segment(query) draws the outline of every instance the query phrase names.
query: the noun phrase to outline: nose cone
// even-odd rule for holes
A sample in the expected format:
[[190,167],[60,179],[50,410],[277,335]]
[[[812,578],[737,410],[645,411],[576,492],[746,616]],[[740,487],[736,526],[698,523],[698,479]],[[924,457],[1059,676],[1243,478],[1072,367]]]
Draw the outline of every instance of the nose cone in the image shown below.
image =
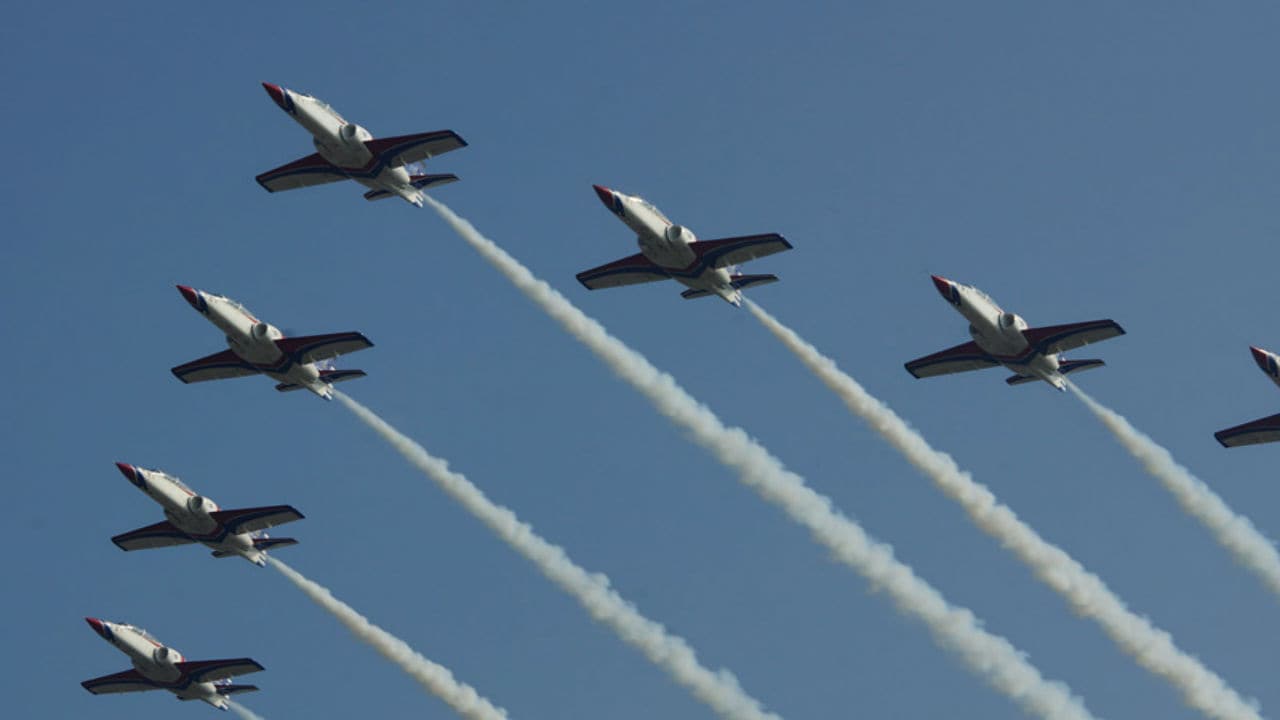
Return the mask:
[[286,98],[284,89],[277,85],[265,82],[262,85],[266,92],[281,109],[287,109],[286,102]]
[[1270,373],[1270,369],[1269,364],[1270,356],[1268,352],[1257,347],[1251,346],[1250,349],[1255,361],[1264,372]]
[[613,191],[606,187],[599,185],[593,185],[593,188],[603,204],[612,211],[614,210],[615,198]]
[[951,281],[937,275],[931,275],[931,279],[940,293],[946,298],[950,299]]
[[94,618],[86,617],[85,620],[95,632],[105,639],[109,639],[110,633],[104,621]]
[[191,306],[200,311],[200,299],[198,291],[189,286],[177,285],[176,287]]
[[132,482],[135,482],[137,477],[137,469],[128,464],[120,462],[115,463],[117,467],[124,476]]

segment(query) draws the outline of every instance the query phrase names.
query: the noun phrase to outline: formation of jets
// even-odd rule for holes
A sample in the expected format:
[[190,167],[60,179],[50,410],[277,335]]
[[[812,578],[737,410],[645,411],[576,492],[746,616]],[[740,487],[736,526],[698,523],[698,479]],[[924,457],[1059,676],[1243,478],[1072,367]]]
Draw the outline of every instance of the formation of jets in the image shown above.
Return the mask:
[[[424,189],[457,181],[453,174],[410,174],[408,166],[467,145],[452,129],[378,139],[317,98],[266,82],[262,85],[274,102],[310,133],[317,152],[257,176],[257,181],[271,193],[350,179],[370,188],[364,198],[374,200],[397,196],[421,208]],[[589,290],[673,279],[687,288],[680,294],[687,299],[716,296],[735,306],[742,305],[744,289],[778,281],[774,274],[739,274],[738,264],[792,249],[792,245],[776,232],[701,241],[687,227],[675,224],[647,200],[595,184],[598,199],[634,233],[641,252],[579,273],[576,278]],[[1006,381],[1010,386],[1041,381],[1064,391],[1070,374],[1104,365],[1100,359],[1066,359],[1063,353],[1126,333],[1111,319],[1032,328],[1020,316],[1004,310],[981,290],[935,275],[931,278],[940,295],[968,321],[971,341],[907,362],[905,367],[916,379],[1002,366],[1014,372]],[[276,380],[278,391],[306,390],[331,400],[335,383],[365,376],[362,370],[332,368],[334,358],[374,346],[359,332],[289,337],[228,297],[179,285],[181,296],[225,336],[228,348],[171,369],[184,384],[262,374]],[[293,506],[281,505],[224,510],[168,473],[117,462],[121,474],[160,505],[166,520],[117,535],[111,540],[124,551],[192,544],[205,544],[215,557],[240,557],[264,567],[268,549],[297,544],[292,538],[269,538],[266,529],[304,518]],[[226,711],[232,694],[257,690],[255,686],[233,684],[231,678],[264,669],[251,658],[192,662],[137,626],[86,617],[95,632],[131,658],[132,669],[82,682],[94,695],[167,689],[181,700],[200,700]],[[1225,447],[1280,441],[1279,414],[1214,433]],[[1251,347],[1258,367],[1280,386],[1280,355]]]

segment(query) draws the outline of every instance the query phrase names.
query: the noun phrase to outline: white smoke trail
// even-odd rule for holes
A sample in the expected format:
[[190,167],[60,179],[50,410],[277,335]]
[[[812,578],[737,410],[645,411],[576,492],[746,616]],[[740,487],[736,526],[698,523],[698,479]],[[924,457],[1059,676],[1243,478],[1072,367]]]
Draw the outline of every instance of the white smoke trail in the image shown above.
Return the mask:
[[609,579],[603,574],[592,574],[574,563],[563,549],[546,541],[511,511],[490,501],[481,490],[462,475],[449,469],[447,462],[431,455],[419,444],[405,436],[374,413],[336,389],[333,394],[359,418],[386,440],[412,464],[430,477],[443,491],[462,505],[516,551],[532,562],[548,578],[574,597],[595,620],[611,627],[620,638],[637,649],[723,718],[740,720],[781,720],[777,715],[765,711],[759,702],[746,693],[732,674],[725,670],[713,672],[700,664],[693,649],[680,637],[669,634],[663,626],[647,618],[609,586]]
[[1174,460],[1170,452],[1131,425],[1123,416],[1103,406],[1072,383],[1067,383],[1070,389],[1119,441],[1121,445],[1143,465],[1147,472],[1157,479],[1170,492],[1185,511],[1209,529],[1219,543],[1228,550],[1239,563],[1256,574],[1273,594],[1280,596],[1280,555],[1274,546],[1253,524],[1248,518],[1235,512],[1206,484]]
[[593,320],[451,210],[428,196],[427,201],[455,231],[539,307],[608,365],[613,372],[643,394],[661,414],[684,429],[722,463],[738,472],[740,480],[809,529],[818,542],[830,549],[835,558],[863,575],[874,587],[888,592],[900,612],[924,622],[939,645],[958,656],[968,669],[1030,713],[1047,718],[1090,718],[1090,713],[1065,684],[1047,680],[1008,640],[986,631],[970,610],[951,605],[940,593],[893,556],[892,548],[869,537],[862,527],[836,510],[831,500],[807,487],[801,477],[790,471],[742,429],[726,427],[713,412],[686,393],[669,374],[663,373]]
[[1188,705],[1214,718],[1259,718],[1255,703],[1247,703],[1217,675],[1175,645],[1171,636],[1134,612],[1096,576],[1061,549],[1043,539],[1008,507],[998,502],[991,490],[960,469],[951,456],[932,448],[922,436],[827,357],[749,299],[745,302],[749,310],[766,328],[857,415],[931,480],[944,494],[961,505],[973,522],[1029,566],[1038,578],[1065,599],[1076,613],[1097,622],[1118,647],[1149,671],[1171,683]]
[[424,657],[403,641],[377,626],[349,606],[334,597],[329,590],[305,577],[284,563],[272,557],[267,557],[268,562],[317,604],[332,614],[354,635],[399,667],[431,694],[448,704],[458,715],[468,720],[506,720],[506,711],[494,706],[470,686],[455,679],[448,669]]
[[236,714],[245,720],[266,720],[244,706],[229,698],[227,698],[228,707]]

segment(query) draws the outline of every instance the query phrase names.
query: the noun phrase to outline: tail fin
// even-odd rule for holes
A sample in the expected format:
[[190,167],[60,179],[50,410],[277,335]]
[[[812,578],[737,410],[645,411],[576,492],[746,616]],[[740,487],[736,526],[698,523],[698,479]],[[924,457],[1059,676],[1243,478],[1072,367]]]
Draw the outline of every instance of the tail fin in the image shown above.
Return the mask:
[[[337,383],[362,377],[366,375],[364,371],[356,369],[348,370],[320,370],[320,381],[330,385]],[[303,385],[291,383],[282,383],[275,386],[277,391],[283,392],[287,392],[304,389]]]
[[[739,290],[747,287],[772,283],[778,281],[778,276],[770,274],[759,274],[755,275],[730,275],[730,282],[731,286]],[[686,299],[692,299],[706,297],[712,294],[710,291],[692,289],[681,292],[681,296]]]
[[[458,181],[458,176],[451,174],[425,174],[421,175],[411,175],[410,183],[414,188],[422,189],[447,184]],[[372,190],[364,193],[365,199],[371,201],[384,199],[395,196],[386,190]]]

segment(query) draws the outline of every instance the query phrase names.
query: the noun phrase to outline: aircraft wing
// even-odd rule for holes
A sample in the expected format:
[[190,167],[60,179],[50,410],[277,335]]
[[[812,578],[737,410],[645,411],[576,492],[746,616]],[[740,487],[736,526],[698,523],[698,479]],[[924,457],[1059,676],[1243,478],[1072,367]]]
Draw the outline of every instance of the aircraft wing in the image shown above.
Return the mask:
[[191,538],[167,521],[157,523],[134,530],[113,537],[111,541],[123,550],[128,551],[166,547],[195,543]]
[[249,658],[228,659],[199,661],[188,661],[177,663],[175,667],[193,682],[212,682],[252,673],[264,670],[263,666]]
[[316,153],[304,157],[256,176],[257,182],[269,192],[276,192],[313,186],[348,179],[347,175]]
[[202,382],[211,380],[226,379],[258,374],[259,370],[241,359],[230,350],[225,350],[172,368],[171,372],[180,380],[186,383]]
[[132,669],[125,671],[88,680],[81,682],[83,687],[91,693],[96,695],[146,691],[162,689],[159,685],[148,679],[136,670]]
[[671,276],[663,269],[650,261],[641,254],[635,254],[626,258],[578,273],[576,277],[587,289],[611,288],[667,279]]
[[1043,354],[1052,354],[1066,352],[1090,344],[1125,334],[1124,329],[1112,320],[1106,319],[1087,322],[1027,329],[1023,331],[1024,337]]
[[905,364],[906,370],[916,378],[922,378],[983,369],[999,365],[999,363],[981,350],[975,343],[971,341],[930,355],[913,360]]
[[382,161],[391,167],[397,167],[424,160],[467,146],[466,142],[451,129],[431,132],[378,139],[365,141],[365,146],[375,155],[380,157]]
[[286,505],[273,506],[216,511],[210,514],[214,520],[235,534],[257,531],[299,520],[305,517],[293,507]]
[[275,344],[284,352],[293,356],[303,363],[310,363],[329,359],[372,347],[373,343],[360,333],[354,332],[332,334],[281,338]]
[[1225,447],[1232,447],[1280,441],[1280,413],[1217,432],[1213,436]]
[[758,258],[792,249],[792,245],[778,233],[764,234],[693,242],[690,246],[703,262],[713,268],[720,268],[738,264]]

